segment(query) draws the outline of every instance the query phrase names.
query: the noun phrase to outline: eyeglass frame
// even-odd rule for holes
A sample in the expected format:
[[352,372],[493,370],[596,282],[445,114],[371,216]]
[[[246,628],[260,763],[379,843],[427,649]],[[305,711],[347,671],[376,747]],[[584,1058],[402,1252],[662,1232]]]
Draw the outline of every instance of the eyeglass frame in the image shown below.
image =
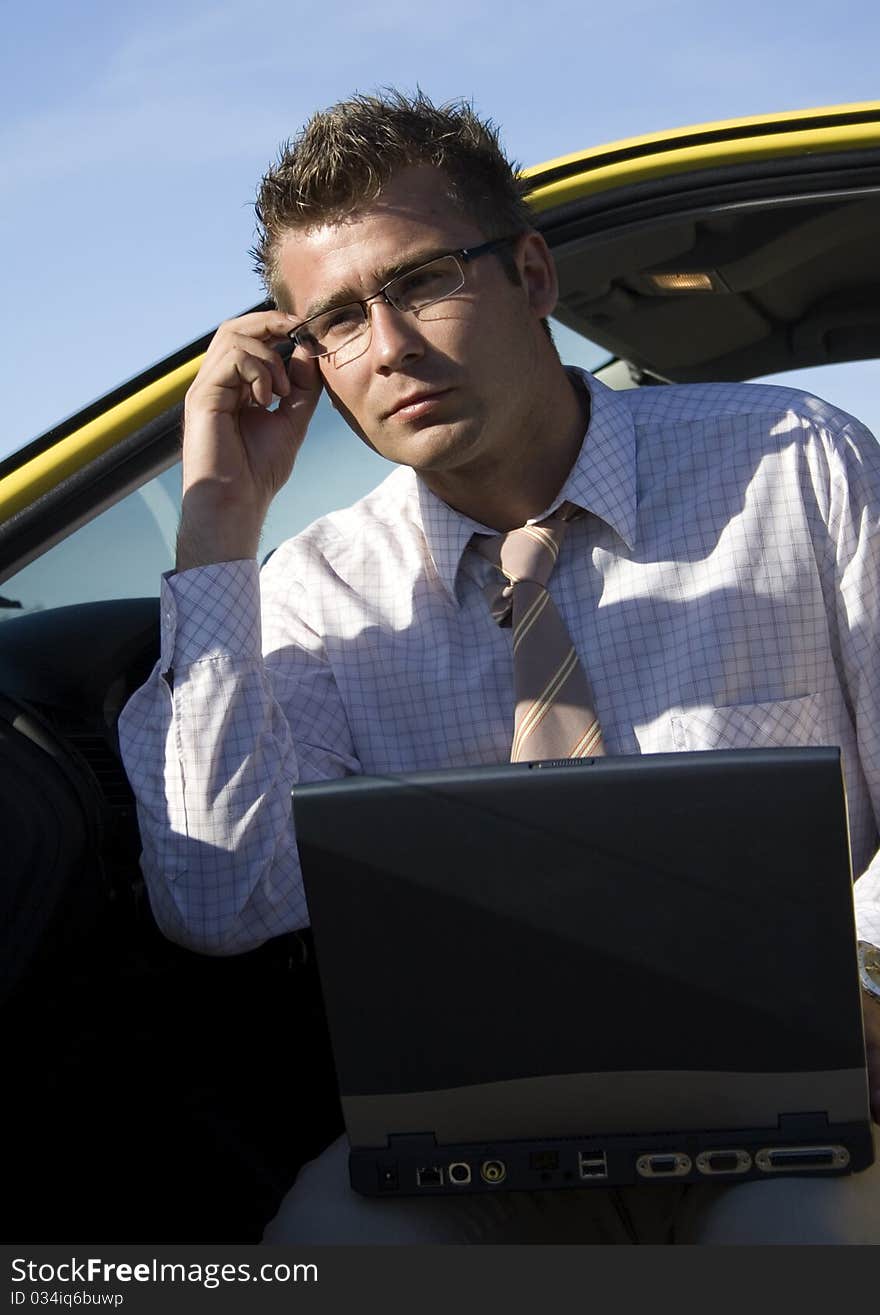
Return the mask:
[[335,307],[330,307],[305,320],[287,335],[295,346],[305,350],[297,340],[297,336],[306,326],[325,315],[350,307],[360,306],[364,317],[364,327],[338,347],[317,354],[311,353],[309,358],[318,360],[334,354],[358,339],[371,329],[372,320],[368,310],[369,303],[382,297],[387,304],[404,314],[415,314],[454,295],[465,285],[465,271],[460,268],[461,282],[455,289],[425,303],[416,310],[408,310],[395,304],[388,295],[387,289],[400,279],[404,279],[441,260],[451,257],[466,264],[517,239],[522,233],[515,233],[491,240],[473,247],[457,249],[440,253],[421,263],[400,271],[369,297],[347,301]]

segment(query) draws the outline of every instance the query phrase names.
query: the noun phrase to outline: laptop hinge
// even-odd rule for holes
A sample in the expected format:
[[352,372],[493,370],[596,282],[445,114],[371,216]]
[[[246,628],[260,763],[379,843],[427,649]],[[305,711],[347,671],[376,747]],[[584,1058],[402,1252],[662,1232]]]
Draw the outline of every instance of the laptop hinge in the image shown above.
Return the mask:
[[823,1111],[780,1114],[778,1121],[778,1126],[780,1131],[793,1138],[802,1137],[813,1139],[817,1136],[817,1126],[828,1128],[827,1112]]

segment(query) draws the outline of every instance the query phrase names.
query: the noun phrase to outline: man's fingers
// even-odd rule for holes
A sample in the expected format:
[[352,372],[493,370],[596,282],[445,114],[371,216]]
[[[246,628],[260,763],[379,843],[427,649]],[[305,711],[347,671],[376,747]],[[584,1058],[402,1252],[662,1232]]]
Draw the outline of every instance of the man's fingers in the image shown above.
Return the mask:
[[[198,401],[207,402],[211,408],[232,411],[252,400],[261,406],[269,406],[274,394],[285,398],[291,388],[285,364],[278,352],[268,345],[255,339],[240,335],[226,334],[222,347],[215,350],[210,358],[205,361],[191,389],[193,403]],[[242,384],[250,386],[245,396],[239,395]]]
[[[251,402],[264,407],[270,405],[273,395],[299,408],[316,399],[320,391],[320,376],[316,362],[294,351],[289,367],[276,347],[287,342],[295,318],[279,311],[251,313],[222,323],[210,344],[202,370],[194,383],[194,395],[205,398],[207,391],[237,389],[242,382],[251,385],[247,396],[239,401],[239,406]],[[266,373],[271,381],[268,389],[265,382]]]
[[296,350],[291,356],[287,368],[287,374],[293,391],[303,395],[319,395],[321,388],[321,377],[318,361],[314,358],[304,357]]
[[280,342],[288,339],[290,332],[298,322],[295,316],[276,310],[262,312],[253,312],[222,323],[215,334],[212,344],[229,335],[243,334],[248,337],[263,341],[273,341]]
[[321,374],[316,360],[293,355],[287,365],[289,384],[289,392],[280,399],[279,410],[287,412],[292,423],[304,435],[315,409],[321,393]]
[[261,361],[268,370],[272,380],[274,392],[280,396],[285,396],[289,390],[290,386],[285,362],[276,350],[267,344],[237,333],[230,341],[230,350],[240,353],[244,357],[249,357]]
[[267,407],[271,404],[274,388],[274,380],[272,371],[267,364],[251,353],[242,350],[235,353],[231,361],[240,382],[249,385],[252,397],[259,406]]

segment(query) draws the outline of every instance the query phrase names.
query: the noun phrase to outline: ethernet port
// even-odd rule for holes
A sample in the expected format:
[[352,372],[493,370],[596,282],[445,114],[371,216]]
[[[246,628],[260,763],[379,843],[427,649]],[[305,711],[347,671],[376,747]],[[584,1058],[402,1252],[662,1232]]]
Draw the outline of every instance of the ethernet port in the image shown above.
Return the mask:
[[559,1159],[558,1152],[550,1150],[529,1153],[529,1168],[541,1172],[551,1172],[557,1170],[559,1166]]

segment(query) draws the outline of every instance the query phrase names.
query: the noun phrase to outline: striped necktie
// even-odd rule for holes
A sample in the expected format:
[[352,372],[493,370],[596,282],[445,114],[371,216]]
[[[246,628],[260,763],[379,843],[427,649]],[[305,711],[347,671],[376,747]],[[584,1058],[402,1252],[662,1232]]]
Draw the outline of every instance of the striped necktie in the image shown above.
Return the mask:
[[589,683],[564,623],[546,587],[557,560],[567,523],[584,512],[570,503],[564,503],[548,519],[495,536],[475,535],[471,544],[497,567],[504,579],[492,579],[485,591],[495,622],[512,627],[516,707],[511,762],[604,755],[604,748]]

